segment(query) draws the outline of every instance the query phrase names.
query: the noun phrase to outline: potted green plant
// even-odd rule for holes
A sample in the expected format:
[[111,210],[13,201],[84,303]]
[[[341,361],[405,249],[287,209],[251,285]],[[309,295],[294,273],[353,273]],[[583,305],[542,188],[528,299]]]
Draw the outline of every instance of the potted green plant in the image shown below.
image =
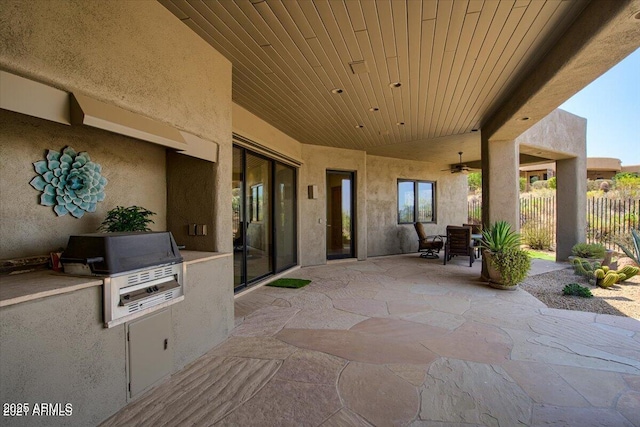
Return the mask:
[[528,253],[520,248],[520,243],[521,239],[519,234],[511,229],[511,225],[505,221],[498,221],[483,231],[483,240],[481,244],[484,249],[483,256],[489,277],[489,282],[490,286],[501,289],[516,289],[517,284],[526,278],[531,265],[531,261]]
[[124,207],[118,206],[110,210],[98,230],[100,231],[113,232],[129,232],[152,231],[148,227],[149,224],[154,222],[150,217],[157,214],[142,207],[136,206]]

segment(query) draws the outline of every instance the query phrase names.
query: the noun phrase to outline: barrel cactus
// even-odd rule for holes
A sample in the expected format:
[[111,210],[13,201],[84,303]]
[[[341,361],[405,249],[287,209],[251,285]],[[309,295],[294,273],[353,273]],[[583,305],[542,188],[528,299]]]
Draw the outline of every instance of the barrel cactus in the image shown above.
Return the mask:
[[625,275],[625,279],[624,280],[628,279],[636,275],[640,272],[640,268],[638,267],[627,265],[617,271],[620,275],[620,273]]
[[599,285],[600,287],[607,288],[613,286],[618,280],[618,274],[613,272],[608,272],[602,280]]

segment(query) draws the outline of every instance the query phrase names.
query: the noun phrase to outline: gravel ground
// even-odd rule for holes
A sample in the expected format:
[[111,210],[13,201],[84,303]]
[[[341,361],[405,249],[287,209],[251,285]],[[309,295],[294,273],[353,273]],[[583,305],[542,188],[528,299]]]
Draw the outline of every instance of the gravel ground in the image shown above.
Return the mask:
[[[640,320],[640,275],[637,275],[626,281],[606,289],[591,285],[585,278],[575,275],[572,268],[564,269],[529,277],[520,285],[523,289],[539,299],[549,307],[554,308],[623,316],[635,318]],[[571,283],[577,283],[590,289],[594,298],[585,298],[574,296],[565,296],[561,294],[564,286]]]

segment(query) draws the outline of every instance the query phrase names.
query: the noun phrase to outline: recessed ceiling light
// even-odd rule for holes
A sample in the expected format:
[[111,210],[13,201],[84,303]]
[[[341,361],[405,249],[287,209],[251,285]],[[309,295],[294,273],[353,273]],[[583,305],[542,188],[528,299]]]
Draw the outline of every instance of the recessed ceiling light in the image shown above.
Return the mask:
[[528,121],[530,118],[526,116],[520,118],[517,120],[522,121]]
[[331,93],[335,94],[339,94],[343,93],[343,89],[337,88],[335,88],[331,90]]
[[393,82],[388,85],[392,88],[398,88],[402,86],[402,83],[400,82]]
[[379,108],[377,107],[371,107],[369,110],[369,111],[374,112],[380,111],[379,110]]
[[403,126],[406,124],[403,122],[397,122],[396,125],[399,126]]
[[356,127],[354,128],[364,128],[364,125],[360,124],[358,124],[354,126]]

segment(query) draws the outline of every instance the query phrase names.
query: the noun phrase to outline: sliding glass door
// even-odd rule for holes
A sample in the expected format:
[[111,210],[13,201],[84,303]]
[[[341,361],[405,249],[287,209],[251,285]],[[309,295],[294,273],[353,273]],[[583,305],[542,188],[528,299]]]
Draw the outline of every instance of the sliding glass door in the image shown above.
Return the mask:
[[275,163],[275,180],[274,225],[276,241],[275,262],[275,271],[278,272],[296,265],[297,261],[296,206],[296,172],[294,168],[280,163]]
[[233,179],[232,183],[233,201],[234,269],[234,289],[239,290],[265,277],[295,265],[297,261],[296,198],[296,172],[294,168],[240,147],[233,147]]

